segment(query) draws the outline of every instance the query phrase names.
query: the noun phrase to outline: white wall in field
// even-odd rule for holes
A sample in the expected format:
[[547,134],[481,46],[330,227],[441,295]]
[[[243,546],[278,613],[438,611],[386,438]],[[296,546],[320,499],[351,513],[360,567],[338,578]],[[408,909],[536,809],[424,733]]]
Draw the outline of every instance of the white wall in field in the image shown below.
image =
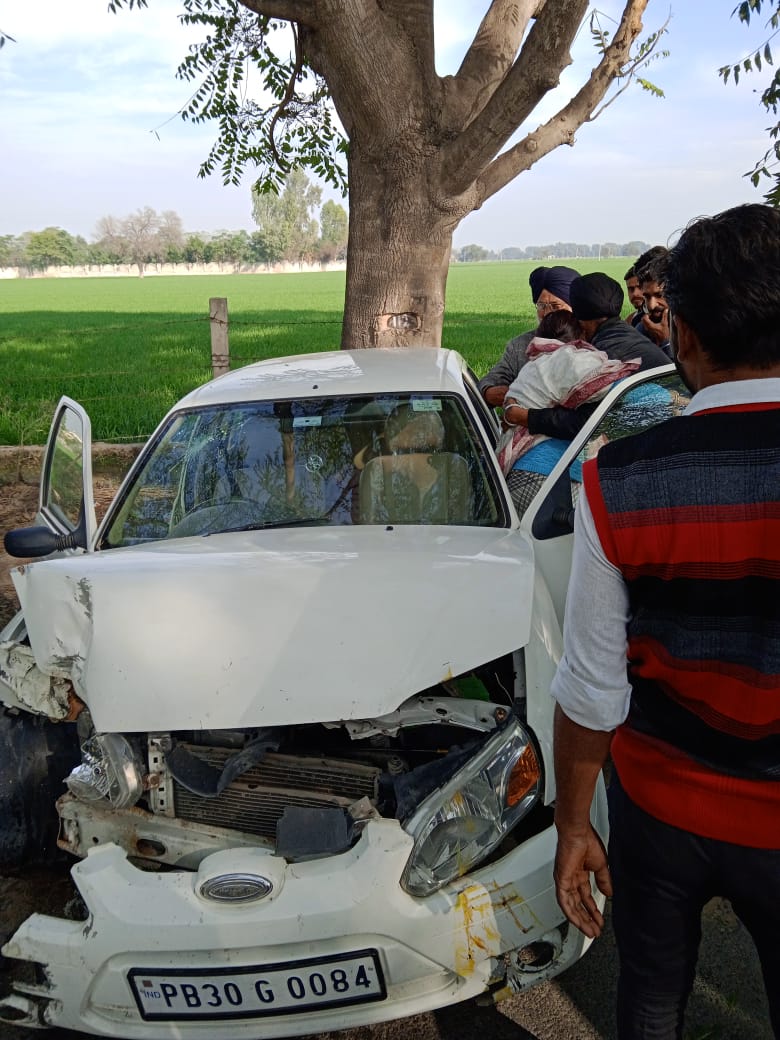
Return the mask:
[[[235,265],[227,263],[159,264],[147,264],[144,269],[144,277],[176,275],[204,275],[244,273],[253,274],[298,273],[346,270],[346,263],[340,262],[301,264],[284,263],[269,265],[262,264],[254,265],[247,264]],[[52,266],[40,271],[31,271],[26,268],[9,267],[0,269],[0,279],[27,278],[112,277],[138,277],[138,267],[132,264],[112,264],[114,265]]]

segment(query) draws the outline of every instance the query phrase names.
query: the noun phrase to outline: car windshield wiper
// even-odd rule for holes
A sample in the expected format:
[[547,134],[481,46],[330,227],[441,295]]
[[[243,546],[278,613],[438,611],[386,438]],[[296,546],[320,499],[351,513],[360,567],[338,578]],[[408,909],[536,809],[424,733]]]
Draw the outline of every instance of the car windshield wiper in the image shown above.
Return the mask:
[[205,532],[204,537],[227,533],[237,533],[247,531],[288,527],[327,525],[330,517],[324,516],[301,518],[290,518],[285,520],[253,522],[248,524],[225,528],[215,531]]

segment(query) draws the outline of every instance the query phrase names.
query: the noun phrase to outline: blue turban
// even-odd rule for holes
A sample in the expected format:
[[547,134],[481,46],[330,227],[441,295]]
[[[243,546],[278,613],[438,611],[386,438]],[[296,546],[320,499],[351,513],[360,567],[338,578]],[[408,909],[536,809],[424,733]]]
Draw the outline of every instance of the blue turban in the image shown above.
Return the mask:
[[531,300],[536,304],[544,289],[556,296],[566,304],[570,303],[569,298],[569,287],[575,278],[579,278],[579,271],[569,267],[536,267],[528,277],[528,282]]
[[546,274],[551,269],[544,266],[540,266],[532,271],[529,277],[529,285],[531,289],[533,303],[536,303],[541,293],[545,287],[544,283]]
[[546,290],[566,303],[570,304],[570,287],[573,281],[580,277],[580,273],[565,266],[554,266],[544,270],[544,280],[538,291]]

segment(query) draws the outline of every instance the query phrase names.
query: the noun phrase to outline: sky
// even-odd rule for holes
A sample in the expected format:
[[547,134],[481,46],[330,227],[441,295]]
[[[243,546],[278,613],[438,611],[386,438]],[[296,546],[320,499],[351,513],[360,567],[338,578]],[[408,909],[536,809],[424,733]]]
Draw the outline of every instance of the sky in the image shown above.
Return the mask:
[[[0,236],[56,226],[92,241],[98,220],[108,215],[121,218],[145,206],[179,212],[186,231],[252,230],[250,170],[239,187],[224,187],[218,174],[202,180],[196,174],[215,137],[214,127],[182,122],[177,116],[193,87],[176,79],[175,70],[193,36],[178,23],[179,0],[150,0],[148,9],[108,14],[106,0],[0,0],[0,29],[14,37],[0,51]],[[664,44],[671,56],[653,63],[645,75],[665,91],[661,100],[633,85],[595,121],[580,128],[574,147],[560,147],[462,221],[453,238],[456,247],[474,242],[492,250],[561,241],[669,243],[691,219],[744,202],[762,202],[762,196],[743,175],[766,150],[769,117],[757,100],[767,76],[746,76],[737,87],[722,84],[716,69],[749,55],[765,36],[762,17],[747,29],[730,16],[737,0],[670,0],[649,0],[644,31],[659,27],[672,11]],[[436,0],[437,68],[440,74],[455,73],[488,4],[486,0]],[[553,114],[578,89],[597,60],[586,27],[581,30],[559,88],[538,107],[524,129],[531,130]],[[605,26],[623,10],[619,0],[598,0]],[[345,200],[326,187],[322,199]]]

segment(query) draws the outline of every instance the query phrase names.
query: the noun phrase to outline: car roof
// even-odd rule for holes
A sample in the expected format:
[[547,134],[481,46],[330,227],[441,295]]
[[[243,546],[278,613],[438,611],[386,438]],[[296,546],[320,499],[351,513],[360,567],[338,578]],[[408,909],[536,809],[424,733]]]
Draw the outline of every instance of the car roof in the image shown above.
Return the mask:
[[399,347],[313,353],[268,359],[234,370],[194,390],[177,403],[174,410],[218,404],[256,400],[281,400],[307,397],[372,394],[394,392],[446,392],[463,393],[463,372],[467,362],[456,352],[448,349]]

